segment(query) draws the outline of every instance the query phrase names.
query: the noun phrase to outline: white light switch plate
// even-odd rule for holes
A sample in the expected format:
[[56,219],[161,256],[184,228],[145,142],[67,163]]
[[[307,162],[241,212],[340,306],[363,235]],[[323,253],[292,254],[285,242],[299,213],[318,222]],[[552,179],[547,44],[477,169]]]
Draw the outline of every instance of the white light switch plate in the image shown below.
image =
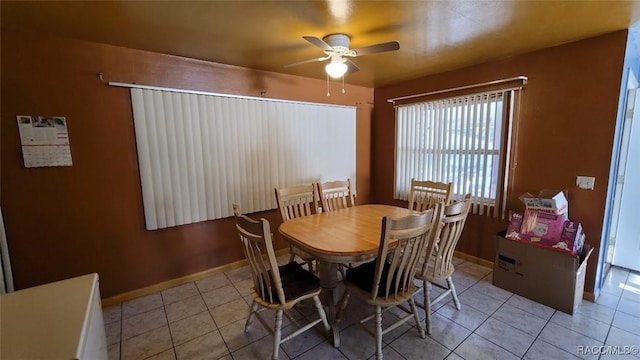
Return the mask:
[[595,177],[583,176],[577,176],[576,183],[577,187],[581,189],[586,189],[593,190],[594,188],[595,181]]

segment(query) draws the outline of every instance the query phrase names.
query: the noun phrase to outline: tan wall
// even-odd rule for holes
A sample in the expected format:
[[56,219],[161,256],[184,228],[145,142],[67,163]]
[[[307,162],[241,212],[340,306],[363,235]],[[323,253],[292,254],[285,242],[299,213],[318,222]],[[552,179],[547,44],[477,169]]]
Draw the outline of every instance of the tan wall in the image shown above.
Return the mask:
[[[243,259],[230,218],[154,231],[145,231],[129,89],[108,86],[98,78],[98,73],[104,73],[104,80],[243,95],[258,96],[266,90],[265,97],[357,106],[357,175],[358,203],[370,200],[371,124],[373,89],[348,85],[344,96],[339,91],[339,85],[334,82],[330,97],[326,97],[326,81],[265,72],[100,44],[2,31],[2,53],[1,195],[16,287],[20,289],[91,272],[99,272],[102,296],[107,297]],[[68,123],[73,161],[72,167],[26,169],[23,165],[16,120],[18,114],[66,116]],[[279,214],[272,211],[258,215],[267,217],[275,228],[280,224]],[[277,241],[278,248],[285,245],[281,239]]]
[[[393,203],[394,143],[394,110],[386,99],[523,75],[529,76],[529,83],[524,90],[516,145],[514,153],[517,161],[511,208],[521,209],[517,197],[527,191],[543,189],[568,189],[570,219],[583,223],[588,243],[599,249],[601,237],[612,146],[621,80],[627,31],[622,31],[602,36],[468,68],[426,77],[375,90],[373,134],[372,193],[376,202]],[[457,250],[492,261],[495,253],[494,235],[506,227],[507,222],[478,216],[471,216]],[[580,190],[575,187],[576,175],[596,176],[595,190]],[[595,252],[588,264],[586,291],[593,291],[597,257]]]

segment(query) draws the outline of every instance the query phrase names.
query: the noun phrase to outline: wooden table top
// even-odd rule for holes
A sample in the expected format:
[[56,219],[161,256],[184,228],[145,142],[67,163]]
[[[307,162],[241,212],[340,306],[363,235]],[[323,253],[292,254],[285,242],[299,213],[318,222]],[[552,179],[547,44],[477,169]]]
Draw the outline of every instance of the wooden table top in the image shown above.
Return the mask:
[[333,262],[364,261],[376,257],[380,239],[382,217],[388,216],[394,219],[409,215],[413,211],[403,208],[386,205],[360,205],[354,207],[303,217],[296,218],[281,224],[279,230],[286,240],[308,252],[319,260]]

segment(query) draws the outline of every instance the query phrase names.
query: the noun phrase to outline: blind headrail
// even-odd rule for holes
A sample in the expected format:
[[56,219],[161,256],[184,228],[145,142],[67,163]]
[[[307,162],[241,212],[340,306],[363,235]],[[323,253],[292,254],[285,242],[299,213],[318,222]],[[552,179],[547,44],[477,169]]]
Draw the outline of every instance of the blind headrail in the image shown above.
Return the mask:
[[434,91],[418,94],[410,95],[388,99],[387,102],[395,104],[397,101],[409,99],[444,93],[451,92],[468,89],[502,84],[505,83],[518,82],[519,80],[522,84],[517,87],[520,87],[526,85],[528,80],[528,76],[519,76],[510,78],[497,80],[481,83],[469,85],[446,89]]
[[133,88],[149,90],[166,91],[177,93],[182,93],[200,95],[214,96],[231,98],[255,100],[263,101],[278,102],[317,105],[332,107],[347,108],[353,108],[353,105],[342,105],[326,103],[318,103],[303,101],[272,98],[253,96],[228,94],[184,89],[146,85],[118,82],[108,82],[108,86],[118,87]]

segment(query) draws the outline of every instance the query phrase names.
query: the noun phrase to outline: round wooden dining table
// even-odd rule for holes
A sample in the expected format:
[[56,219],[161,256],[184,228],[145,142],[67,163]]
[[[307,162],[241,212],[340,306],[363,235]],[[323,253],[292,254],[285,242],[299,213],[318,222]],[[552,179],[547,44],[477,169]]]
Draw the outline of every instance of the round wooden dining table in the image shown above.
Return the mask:
[[338,265],[372,260],[376,257],[380,240],[382,217],[387,216],[394,219],[406,216],[416,212],[407,209],[394,206],[374,204],[368,204],[297,218],[284,222],[279,227],[279,231],[288,242],[310,254],[319,262],[319,275],[322,288],[322,299],[328,309],[327,315],[330,324],[334,347],[340,347],[336,299],[334,293],[338,283]]

